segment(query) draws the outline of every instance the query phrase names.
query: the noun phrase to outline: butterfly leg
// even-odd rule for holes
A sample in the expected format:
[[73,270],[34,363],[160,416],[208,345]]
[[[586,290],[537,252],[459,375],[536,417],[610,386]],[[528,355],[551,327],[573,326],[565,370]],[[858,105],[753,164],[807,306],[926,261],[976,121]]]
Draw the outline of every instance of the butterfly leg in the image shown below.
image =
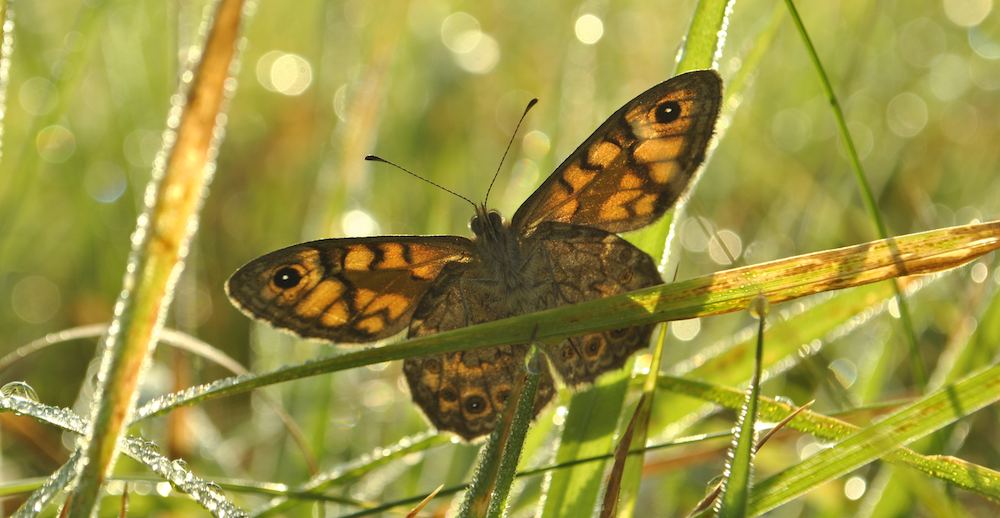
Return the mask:
[[[496,281],[489,279],[465,278],[461,278],[458,282],[459,292],[465,314],[465,326],[467,327],[471,325],[470,318],[470,312],[463,284],[465,282],[494,283]],[[499,313],[487,304],[484,304],[484,308],[492,314],[495,320],[505,318],[511,315],[503,315]]]
[[550,279],[536,283],[533,288],[538,288],[549,284],[553,284],[556,300],[560,299],[567,300],[565,296],[561,292],[558,283],[555,278],[554,269],[553,265],[547,250],[543,248],[541,243],[537,242],[530,250],[521,264],[523,269],[530,264],[532,258],[537,251],[541,249],[544,255]]
[[464,278],[460,278],[458,283],[460,298],[463,306],[465,317],[465,327],[468,327],[470,324],[470,317],[469,319],[470,312],[466,297],[464,292],[463,285]]
[[[552,285],[557,307],[560,300],[570,303],[567,297],[563,294],[555,275],[553,263],[547,249],[543,248],[539,242],[532,250],[528,257],[540,248],[546,260],[547,267],[549,274],[549,279],[538,283],[535,288],[548,284]],[[571,337],[566,340],[569,344],[565,347],[571,348],[576,358],[583,358],[580,337]],[[563,352],[564,356],[570,356],[567,352]]]
[[[557,281],[555,276],[554,267],[548,252],[545,248],[541,248],[541,249],[546,260],[547,267],[549,272],[550,279],[535,286],[539,287],[545,284],[551,283],[553,286],[553,290],[557,304],[559,300],[569,302],[568,298],[563,294]],[[537,249],[541,247],[540,243],[532,250],[532,254]]]

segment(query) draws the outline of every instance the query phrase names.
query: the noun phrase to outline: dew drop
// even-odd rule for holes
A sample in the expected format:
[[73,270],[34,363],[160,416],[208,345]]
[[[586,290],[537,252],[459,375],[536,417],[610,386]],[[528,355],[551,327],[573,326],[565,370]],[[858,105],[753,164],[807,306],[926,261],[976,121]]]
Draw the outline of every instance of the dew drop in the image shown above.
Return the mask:
[[11,397],[15,397],[29,400],[33,402],[40,402],[36,391],[31,386],[24,382],[18,381],[12,381],[0,387],[0,396]]

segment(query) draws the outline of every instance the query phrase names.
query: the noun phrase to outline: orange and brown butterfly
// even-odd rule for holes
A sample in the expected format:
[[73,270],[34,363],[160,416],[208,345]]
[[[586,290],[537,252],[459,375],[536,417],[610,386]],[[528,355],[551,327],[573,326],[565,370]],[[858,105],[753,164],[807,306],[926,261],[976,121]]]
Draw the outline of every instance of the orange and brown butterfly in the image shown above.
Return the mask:
[[[619,109],[572,153],[518,209],[509,223],[481,203],[471,221],[472,239],[458,236],[393,236],[329,239],[298,244],[255,259],[234,273],[225,286],[232,302],[246,314],[305,338],[357,343],[386,339],[408,328],[408,336],[415,337],[627,292],[663,283],[654,259],[615,234],[642,228],[657,220],[680,199],[704,158],[720,108],[723,82],[715,71],[705,70],[682,74],[649,89]],[[515,379],[523,371],[528,345],[520,344],[407,359],[403,368],[413,399],[434,426],[471,440],[490,433]],[[593,382],[602,373],[621,367],[633,352],[648,347],[653,326],[644,325],[581,336],[544,347],[550,365],[570,388]],[[555,397],[556,388],[549,368],[544,368],[536,398],[535,415]]]

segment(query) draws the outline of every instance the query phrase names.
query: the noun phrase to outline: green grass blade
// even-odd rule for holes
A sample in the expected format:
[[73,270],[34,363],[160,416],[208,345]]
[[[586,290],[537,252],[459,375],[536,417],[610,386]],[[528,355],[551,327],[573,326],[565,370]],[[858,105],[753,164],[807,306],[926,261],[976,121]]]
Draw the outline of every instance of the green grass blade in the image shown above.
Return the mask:
[[[719,36],[725,33],[726,12],[731,0],[705,0],[699,2],[694,11],[691,25],[686,35],[681,59],[675,72],[677,74],[696,69],[712,68],[717,49],[720,53],[724,40]],[[683,212],[684,200],[675,209],[655,224],[628,237],[651,256],[662,258],[661,263],[666,264],[677,216]],[[621,481],[620,515],[626,518],[632,516],[641,478],[642,456],[628,459]],[[634,440],[641,445],[645,442],[650,413],[653,406],[653,393],[647,393],[644,403],[637,408],[637,421]],[[701,174],[695,174],[687,196],[692,192]],[[654,372],[658,367],[658,363],[653,366]],[[658,347],[662,348],[662,339]],[[665,326],[660,333],[666,331]]]
[[[613,448],[613,441],[627,388],[629,376],[627,368],[601,377],[595,385],[574,395],[569,404],[566,422],[556,459],[557,463],[570,462],[581,458],[609,454]],[[551,474],[542,515],[543,518],[589,516],[595,508],[601,491],[602,478],[606,461],[578,465]]]
[[[953,457],[921,455],[905,448],[900,448],[885,455],[884,459],[894,464],[904,465],[953,485],[973,492],[989,499],[1000,502],[1000,472]],[[743,405],[745,397],[742,391],[732,388],[681,378],[661,376],[657,385],[663,390],[686,395],[708,401],[736,411]],[[827,441],[840,441],[862,430],[858,427],[838,419],[807,410],[800,413],[788,423],[787,427]],[[763,396],[760,400],[760,420],[774,422],[782,420],[796,408]]]
[[989,305],[978,320],[978,324],[975,331],[966,343],[964,348],[954,364],[948,376],[949,381],[963,376],[981,366],[992,362],[1000,343],[1000,297],[995,292]]
[[[878,237],[884,239],[888,237],[888,232],[855,145],[848,129],[845,116],[831,83],[792,0],[786,0],[786,4],[818,75],[825,94],[835,117],[841,139],[844,145],[862,197],[869,215],[875,227]],[[900,322],[910,350],[911,369],[916,382],[922,390],[926,388],[927,378],[914,330],[910,318],[910,312],[898,288],[895,289],[901,317]]]
[[906,274],[924,274],[957,267],[1000,246],[1000,223],[995,222],[931,231],[739,268],[675,283],[504,320],[495,321],[380,347],[323,359],[261,375],[225,379],[152,401],[136,412],[136,420],[163,414],[176,406],[188,405],[274,383],[393,360],[476,348],[529,342],[535,335],[540,343],[558,343],[568,337],[639,324],[697,317],[743,310],[757,296],[764,296],[773,304],[821,292],[867,284]]
[[875,225],[878,237],[884,238],[888,236],[886,228],[856,148],[849,132],[842,108],[816,50],[794,5],[793,0],[786,0],[786,4],[813,65],[819,77],[821,85],[833,112],[838,128],[841,140],[844,145],[863,199],[870,218]]
[[[134,459],[176,487],[178,491],[189,493],[198,503],[218,517],[246,517],[246,512],[225,499],[224,495],[210,489],[212,482],[194,475],[183,462],[174,461],[160,454],[156,445],[128,434],[116,443],[116,450]],[[89,424],[70,410],[44,405],[22,393],[11,391],[8,383],[6,393],[0,399],[0,411],[13,411],[56,426],[80,435],[89,429]],[[83,461],[82,449],[77,449],[68,461],[28,498],[15,515],[26,518],[36,516],[60,492],[63,487],[76,478],[76,471],[83,468],[78,464]]]
[[263,517],[276,515],[308,500],[305,495],[314,498],[331,487],[342,486],[356,481],[363,476],[390,463],[395,462],[408,455],[428,450],[436,446],[450,442],[450,438],[442,435],[420,436],[407,438],[393,446],[386,448],[379,448],[371,458],[362,456],[359,461],[337,466],[326,471],[293,489],[289,494],[272,500],[266,505],[256,509],[254,516]]
[[[508,498],[515,478],[524,443],[534,411],[534,403],[540,376],[538,371],[526,374],[523,388],[520,396],[517,400],[517,406],[515,411],[499,468],[496,485],[491,500],[487,517],[492,518],[501,518],[506,510]],[[532,354],[535,359],[528,361],[540,362],[541,354],[534,346]]]
[[[832,297],[805,302],[800,313],[797,308],[785,308],[773,313],[770,326],[765,333],[764,369],[769,379],[794,367],[827,347],[831,336],[839,336],[846,323],[879,315],[888,307],[886,300],[894,295],[887,283],[876,283],[841,292]],[[677,363],[668,372],[673,375],[697,378],[722,386],[740,386],[752,377],[753,361],[752,347],[757,339],[747,329],[726,341],[710,344],[694,352],[686,359]],[[711,408],[700,401],[668,392],[657,394],[657,413],[671,416],[669,420],[676,429],[674,435],[682,431],[693,422],[702,418]],[[786,309],[791,310],[787,319],[781,318]],[[749,335],[744,339],[740,339],[744,334]]]
[[727,14],[734,0],[701,0],[696,8],[683,50],[683,54],[677,68],[677,74],[697,69],[712,68],[717,54],[724,44],[724,39],[719,37],[727,31]]
[[757,298],[755,306],[755,315],[759,320],[754,368],[754,374],[737,422],[734,437],[734,441],[727,464],[727,471],[723,483],[718,516],[724,518],[742,518],[746,516],[749,493],[752,486],[753,457],[756,441],[755,431],[757,420],[763,357],[764,330],[767,313],[767,304],[763,298]]
[[994,366],[933,394],[840,442],[832,448],[822,451],[799,464],[761,482],[756,486],[750,502],[750,512],[755,515],[778,506],[848,472],[884,456],[896,449],[931,433],[1000,400],[1000,366]]
[[[476,518],[483,517],[498,518],[502,515],[514,476],[529,423],[533,413],[536,391],[540,375],[537,371],[521,375],[508,396],[508,403],[481,453],[475,476],[459,512],[460,518]],[[537,355],[538,351],[533,351],[532,355]]]
[[[647,441],[650,418],[654,405],[654,399],[656,395],[656,379],[660,369],[666,335],[668,331],[666,323],[658,327],[657,337],[650,365],[643,388],[643,394],[635,410],[633,433],[630,439],[631,449],[638,445],[644,445]],[[626,518],[633,516],[642,478],[642,468],[645,456],[637,455],[626,456],[624,469],[621,479],[620,498],[617,517]]]
[[0,497],[9,497],[31,492],[41,486],[49,477],[32,477],[30,478],[22,478],[0,483]]

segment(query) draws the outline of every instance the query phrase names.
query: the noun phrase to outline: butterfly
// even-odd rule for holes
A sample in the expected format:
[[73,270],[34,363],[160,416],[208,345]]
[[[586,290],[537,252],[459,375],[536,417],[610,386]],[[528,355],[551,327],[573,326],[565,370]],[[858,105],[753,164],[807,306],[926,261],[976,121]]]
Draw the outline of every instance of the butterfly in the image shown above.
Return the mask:
[[[362,343],[388,338],[406,329],[415,337],[636,290],[663,283],[654,259],[615,234],[639,229],[656,221],[680,199],[703,159],[713,134],[722,98],[722,80],[714,70],[700,70],[679,75],[645,91],[618,110],[575,150],[518,209],[510,221],[479,203],[470,224],[474,237],[405,235],[328,239],[302,243],[261,256],[237,270],[225,285],[232,303],[246,314],[301,337],[339,342]],[[516,378],[524,370],[527,343],[406,359],[403,369],[413,399],[432,425],[469,441],[490,433]],[[545,357],[534,409],[536,415],[556,397],[552,368],[570,388],[590,384],[603,373],[620,368],[635,351],[648,347],[653,325],[642,325],[566,339],[558,345],[544,345]]]

